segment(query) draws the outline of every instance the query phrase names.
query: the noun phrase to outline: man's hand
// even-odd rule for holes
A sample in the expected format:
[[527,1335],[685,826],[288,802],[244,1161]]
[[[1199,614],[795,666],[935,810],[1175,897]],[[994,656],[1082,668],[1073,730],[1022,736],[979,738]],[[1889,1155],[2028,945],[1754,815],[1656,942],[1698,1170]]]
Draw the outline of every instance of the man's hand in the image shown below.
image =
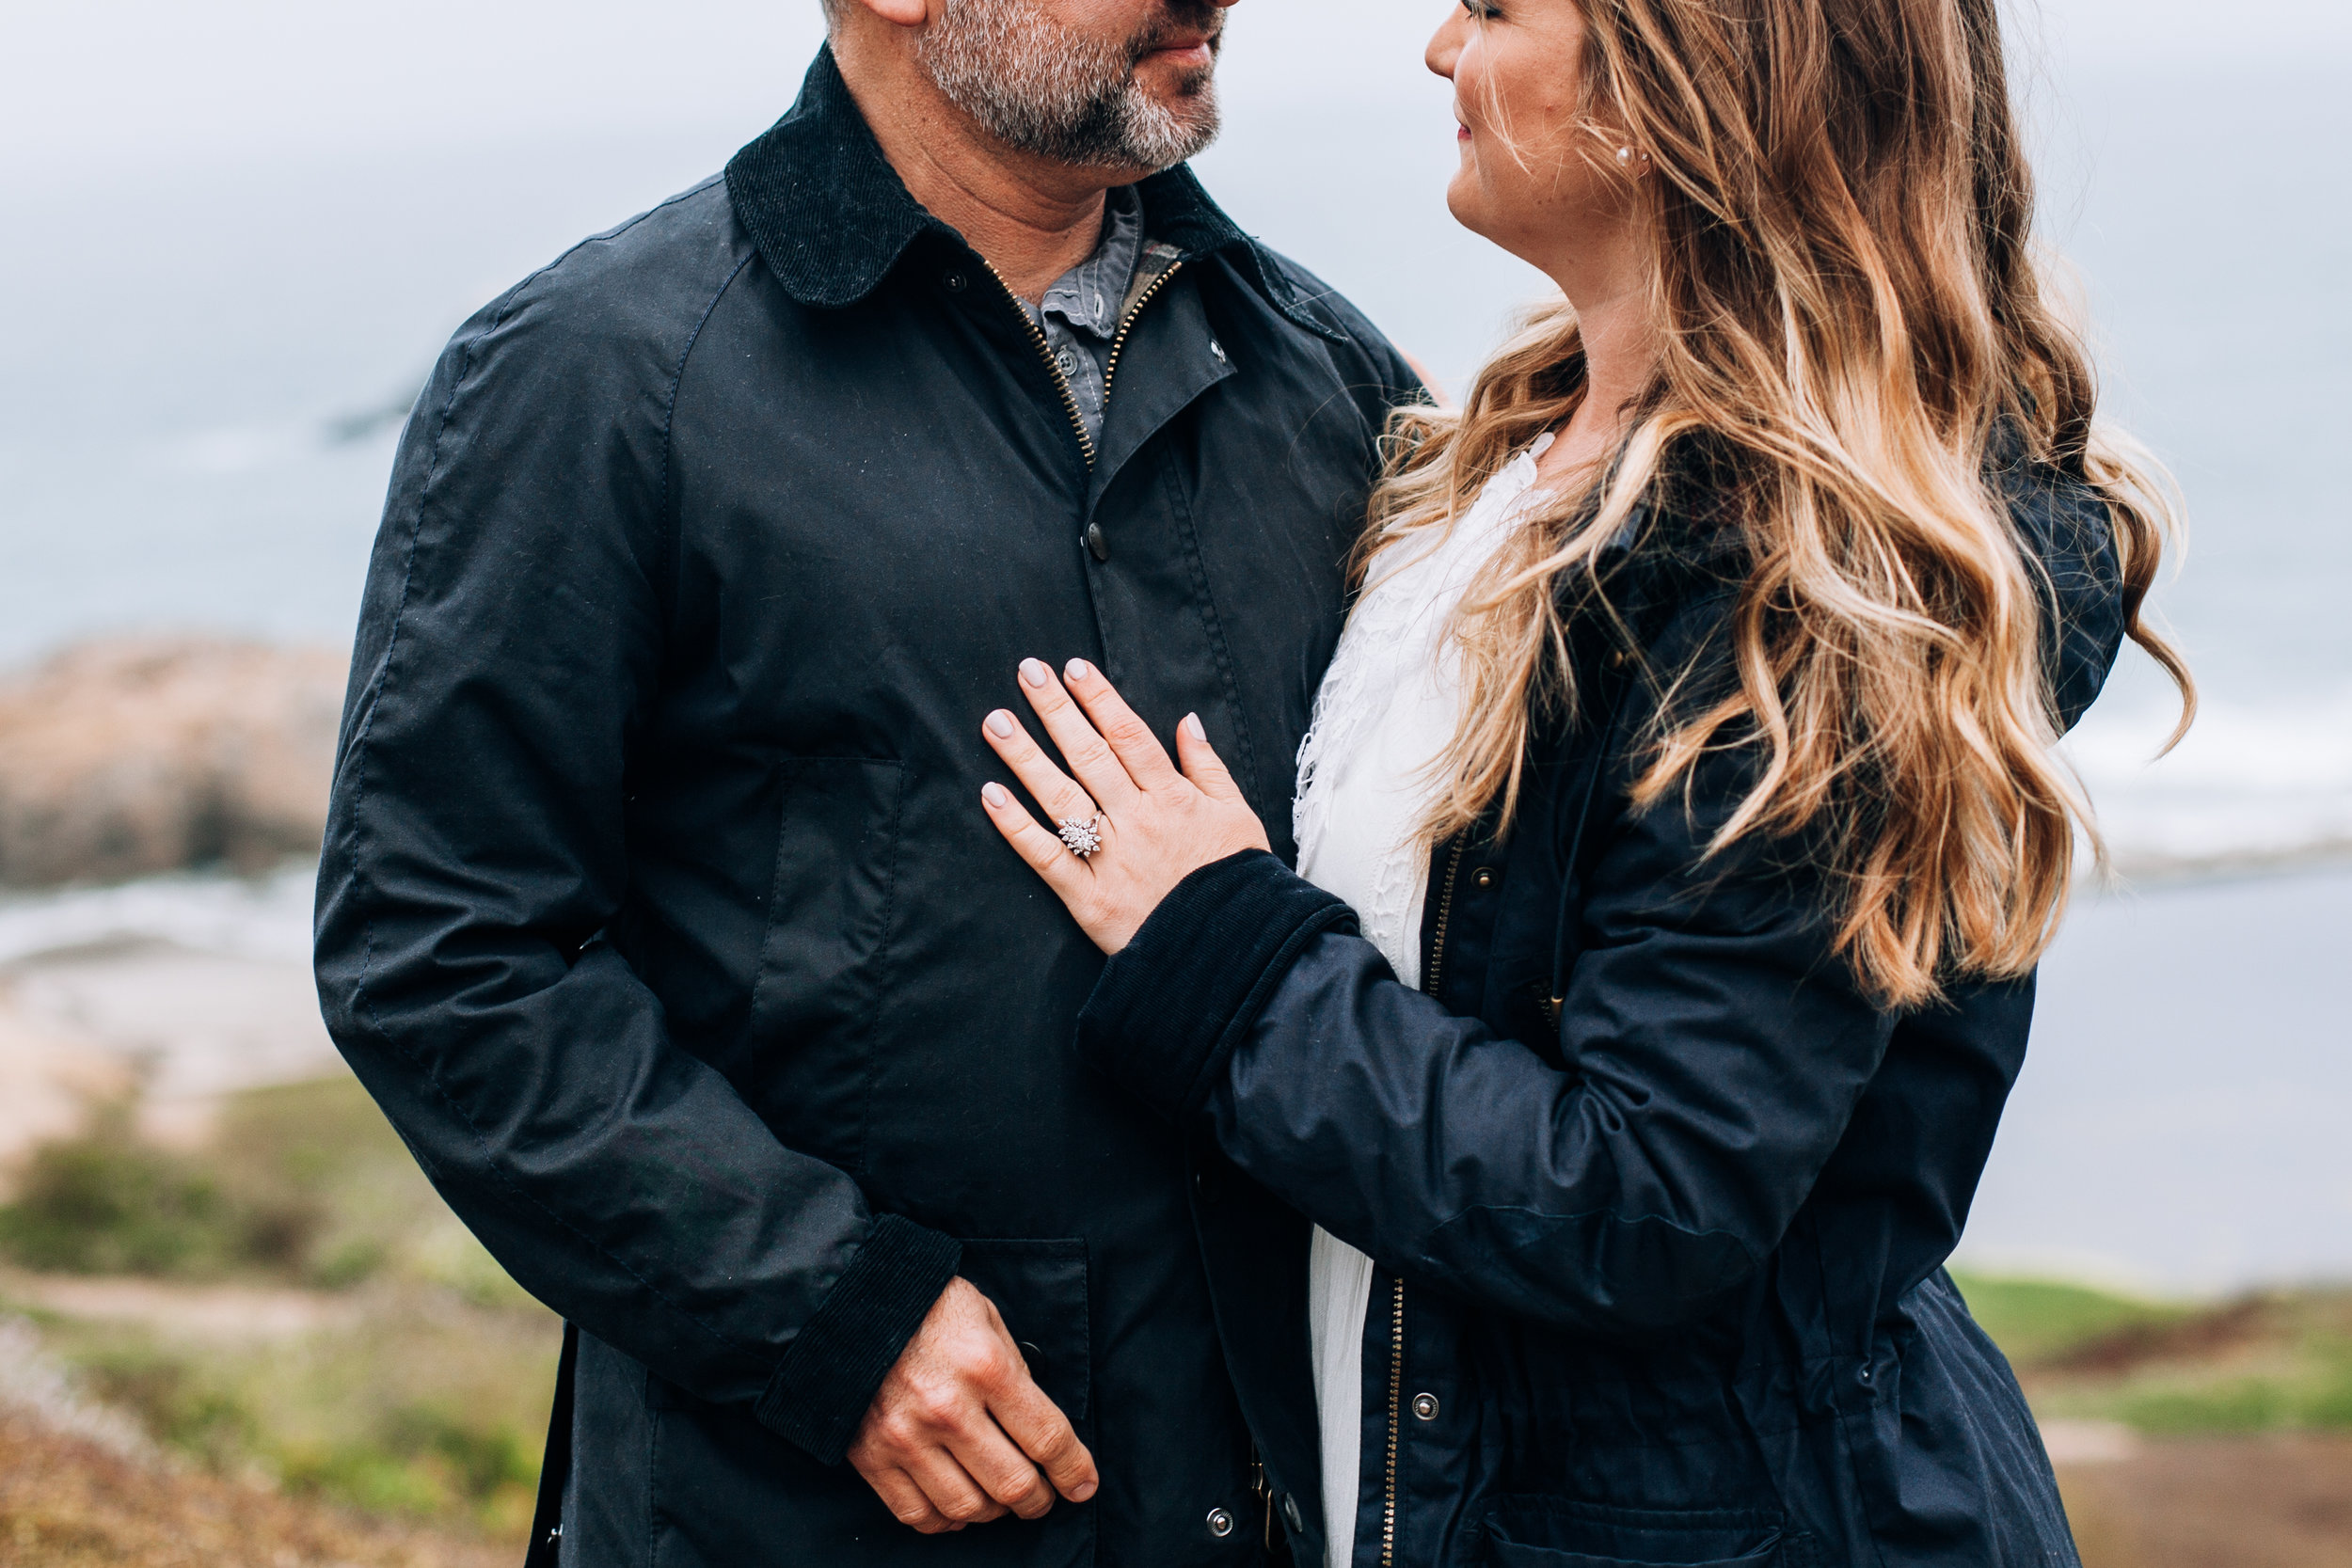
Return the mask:
[[847,1457],[899,1520],[928,1535],[1014,1514],[1035,1520],[1052,1509],[1057,1492],[1075,1503],[1092,1497],[1100,1482],[1094,1463],[1064,1415],[1039,1388],[993,1302],[961,1277],[944,1291],[882,1385]]

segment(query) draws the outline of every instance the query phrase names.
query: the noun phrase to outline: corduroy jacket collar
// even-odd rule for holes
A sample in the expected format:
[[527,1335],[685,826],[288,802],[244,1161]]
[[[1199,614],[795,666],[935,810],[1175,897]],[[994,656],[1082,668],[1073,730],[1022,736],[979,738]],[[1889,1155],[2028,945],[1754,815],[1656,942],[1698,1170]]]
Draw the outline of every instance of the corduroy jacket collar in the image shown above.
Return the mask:
[[[806,307],[836,309],[858,303],[877,287],[914,239],[929,230],[959,241],[961,236],[917,203],[883,154],[826,45],[813,63],[796,104],[773,127],[738,152],[724,170],[730,201],[766,262],[788,294]],[[1148,235],[1194,258],[1233,247],[1247,253],[1262,288],[1284,315],[1322,336],[1335,336],[1333,326],[1306,310],[1285,273],[1216,205],[1186,165],[1139,182]]]

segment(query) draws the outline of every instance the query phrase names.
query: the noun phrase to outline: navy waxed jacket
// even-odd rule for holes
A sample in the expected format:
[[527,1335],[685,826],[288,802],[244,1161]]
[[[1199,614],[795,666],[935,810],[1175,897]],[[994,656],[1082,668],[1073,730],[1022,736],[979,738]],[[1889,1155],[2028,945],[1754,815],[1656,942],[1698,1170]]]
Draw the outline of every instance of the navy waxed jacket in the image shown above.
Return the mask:
[[[1475,832],[1438,848],[1423,923],[1425,990],[1401,986],[1344,906],[1262,853],[1233,857],[1187,879],[1107,968],[1081,1021],[1081,1052],[1194,1135],[1205,1236],[1263,1189],[1373,1256],[1378,1270],[1362,1347],[1363,1424],[1354,1568],[1621,1568],[1634,1564],[2020,1566],[2076,1561],[2046,1456],[2012,1375],[1944,1274],[2026,1052],[2032,981],[1960,985],[1944,1005],[1897,1012],[1872,1005],[1834,953],[1831,888],[1801,845],[1753,837],[1710,859],[1704,848],[1747,786],[1751,758],[1730,751],[1703,763],[1688,794],[1635,810],[1629,790],[1663,673],[1716,671],[1738,575],[1699,526],[1661,515],[1612,570],[1624,627],[1583,616],[1574,646],[1585,718],[1538,744],[1523,815],[1503,843]],[[2122,590],[2106,509],[2077,479],[2019,463],[2001,474],[2020,535],[2045,570],[2055,705],[2070,726],[2097,693],[2122,641]],[[1261,1277],[1267,1313],[1303,1311],[1304,1249]],[[1254,1265],[1245,1252],[1210,1247],[1221,1302]]]
[[[1093,659],[1165,726],[1195,711],[1263,814],[1279,819],[1316,687],[1341,628],[1345,573],[1391,404],[1421,394],[1406,364],[1344,301],[1238,230],[1183,167],[1140,182],[1147,235],[1180,254],[1129,301],[1099,440],[1080,423],[1026,313],[960,235],[919,207],[883,156],[828,52],[791,113],[710,181],[568,252],[481,310],[453,340],[405,428],[367,586],[321,870],[316,973],[331,1033],[443,1196],[513,1275],[578,1330],[547,1502],[565,1565],[1075,1568],[1097,1562],[1249,1568],[1268,1556],[1257,1453],[1311,1427],[1311,1411],[1261,1372],[1282,1350],[1230,1343],[1200,1259],[1181,1137],[1077,1061],[1069,1041],[1104,958],[983,816],[984,717],[1012,701],[1022,657]],[[898,1524],[843,1457],[878,1386],[944,1286],[959,1274],[990,1296],[1103,1471],[1094,1499],[931,1539]]]

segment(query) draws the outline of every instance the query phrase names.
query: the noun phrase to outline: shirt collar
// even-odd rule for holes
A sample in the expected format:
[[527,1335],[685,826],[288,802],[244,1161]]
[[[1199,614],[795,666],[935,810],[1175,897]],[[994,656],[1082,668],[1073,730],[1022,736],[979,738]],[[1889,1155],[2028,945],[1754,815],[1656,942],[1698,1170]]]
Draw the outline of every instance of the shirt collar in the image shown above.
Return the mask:
[[[784,119],[731,159],[724,175],[731,203],[768,266],[789,295],[810,308],[843,308],[873,292],[915,240],[928,231],[961,240],[916,202],[872,136],[827,44],[807,72],[800,98]],[[1192,257],[1251,242],[1212,200],[1187,166],[1179,166],[1136,184],[1145,232]]]

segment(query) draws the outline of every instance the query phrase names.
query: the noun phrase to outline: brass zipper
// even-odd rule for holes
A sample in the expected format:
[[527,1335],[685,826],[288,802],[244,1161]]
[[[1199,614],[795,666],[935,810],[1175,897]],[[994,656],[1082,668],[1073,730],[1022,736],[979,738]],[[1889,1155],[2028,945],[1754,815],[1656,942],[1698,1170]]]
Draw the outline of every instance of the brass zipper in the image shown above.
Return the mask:
[[1087,467],[1091,469],[1097,456],[1095,443],[1088,431],[1071,383],[1055,358],[1050,342],[1043,330],[992,261],[982,256],[982,262],[998,283],[1030,335],[1062,398],[1066,414],[1080,443]]
[[1438,992],[1442,976],[1446,941],[1458,874],[1467,850],[1467,839],[1457,838],[1451,850],[1442,884],[1436,924],[1429,945],[1428,960],[1421,990],[1433,996]]
[[[1400,1276],[1393,1281],[1391,1302],[1391,1358],[1388,1386],[1389,1399],[1382,1542],[1380,1568],[1393,1568],[1403,1409],[1403,1366],[1405,1351],[1406,1287]],[[1450,852],[1440,890],[1437,918],[1429,945],[1422,990],[1434,996],[1441,980],[1451,913],[1460,869],[1467,851],[1467,838],[1456,838]]]
[[[1052,346],[1043,330],[993,262],[982,257],[983,262],[1013,306],[1055,381],[1089,470],[1098,458],[1095,441],[1088,431],[1072,385],[1053,354]],[[1136,300],[1122,319],[1104,373],[1104,411],[1106,420],[1113,383],[1133,325],[1148,303],[1184,264],[1178,261],[1157,276]]]
[[1122,354],[1134,325],[1149,303],[1174,276],[1183,269],[1184,263],[1178,260],[1153,278],[1124,314],[1105,368],[1104,380],[1104,409],[1106,418],[1113,387]]
[[1401,1276],[1393,1281],[1391,1317],[1391,1363],[1389,1375],[1389,1427],[1386,1449],[1386,1481],[1380,1568],[1393,1568],[1394,1558],[1401,1431],[1405,1316],[1405,1283]]

